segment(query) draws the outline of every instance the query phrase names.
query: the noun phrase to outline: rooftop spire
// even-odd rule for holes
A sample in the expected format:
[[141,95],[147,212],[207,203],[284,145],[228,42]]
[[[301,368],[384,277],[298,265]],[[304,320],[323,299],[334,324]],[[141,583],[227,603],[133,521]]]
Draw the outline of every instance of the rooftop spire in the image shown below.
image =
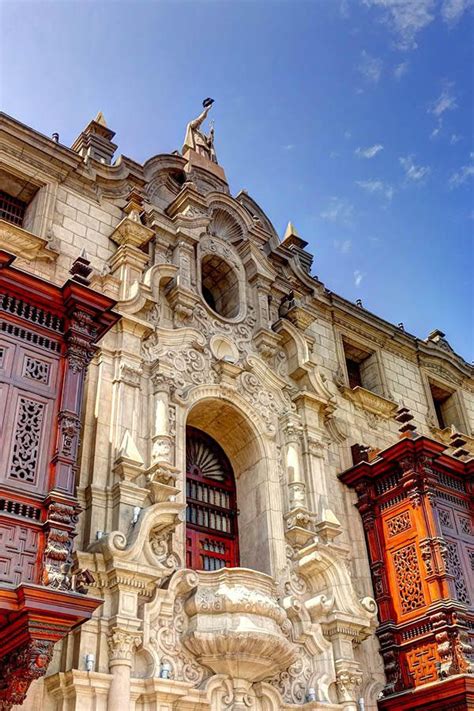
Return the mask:
[[283,238],[283,241],[290,238],[295,237],[299,239],[301,239],[300,235],[291,221],[289,221],[286,228]]
[[94,120],[97,123],[104,127],[107,127],[107,124],[104,116],[102,112],[103,111],[99,111],[96,116]]
[[99,111],[94,120],[93,118],[73,143],[72,149],[78,152],[86,160],[91,158],[105,164],[110,165],[117,146],[112,142],[115,132],[108,128],[102,111]]

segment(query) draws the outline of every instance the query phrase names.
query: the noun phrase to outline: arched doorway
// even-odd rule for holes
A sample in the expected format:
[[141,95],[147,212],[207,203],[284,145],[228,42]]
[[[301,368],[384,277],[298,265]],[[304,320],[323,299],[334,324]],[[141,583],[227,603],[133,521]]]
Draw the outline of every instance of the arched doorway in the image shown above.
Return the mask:
[[186,551],[187,567],[197,570],[213,571],[226,567],[239,566],[238,530],[236,500],[236,487],[234,474],[228,458],[215,440],[197,428],[189,426],[186,429],[186,498],[187,502],[186,525]]

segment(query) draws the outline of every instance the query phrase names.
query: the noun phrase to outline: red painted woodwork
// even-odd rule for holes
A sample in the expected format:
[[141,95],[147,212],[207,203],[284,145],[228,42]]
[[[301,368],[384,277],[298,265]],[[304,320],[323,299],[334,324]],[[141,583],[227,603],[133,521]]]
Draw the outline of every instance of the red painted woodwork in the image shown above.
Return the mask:
[[0,646],[1,652],[0,695],[0,710],[7,711],[13,704],[21,704],[24,700],[31,681],[44,675],[51,660],[55,643],[80,624],[90,618],[100,601],[70,592],[63,592],[43,587],[22,584],[15,589],[0,589]]
[[235,479],[230,463],[220,446],[210,437],[196,428],[188,427],[186,445],[186,485],[187,507],[186,546],[187,566],[192,569],[212,571],[225,567],[239,566],[238,537]]
[[[21,686],[25,695],[29,684],[19,685],[15,667],[32,663],[36,673],[45,673],[54,642],[82,620],[87,619],[100,602],[96,600],[85,600],[72,592],[71,557],[78,507],[75,495],[76,462],[79,440],[83,385],[87,366],[95,351],[95,343],[119,318],[111,310],[115,302],[89,288],[86,277],[91,270],[84,258],[77,259],[71,273],[75,276],[61,288],[13,267],[14,256],[0,250],[0,650],[0,707],[2,711],[18,701]],[[29,604],[35,595],[36,602],[44,612],[41,622],[32,626]],[[9,611],[14,605],[20,606],[23,612],[13,619]],[[32,655],[36,654],[42,663],[30,662]],[[63,631],[58,635],[50,631],[54,629]],[[54,610],[54,600],[61,609]],[[45,606],[46,597],[52,604]]]
[[[474,632],[474,575],[473,500],[474,460],[466,461],[447,454],[445,445],[425,437],[408,435],[370,461],[362,461],[339,476],[341,480],[356,490],[368,548],[375,596],[378,604],[380,624],[377,631],[387,679],[384,702],[380,702],[380,709],[446,709],[436,692],[440,682],[446,690],[451,680],[468,671]],[[410,692],[410,705],[404,706],[403,693]],[[412,690],[425,687],[432,690],[415,695]]]

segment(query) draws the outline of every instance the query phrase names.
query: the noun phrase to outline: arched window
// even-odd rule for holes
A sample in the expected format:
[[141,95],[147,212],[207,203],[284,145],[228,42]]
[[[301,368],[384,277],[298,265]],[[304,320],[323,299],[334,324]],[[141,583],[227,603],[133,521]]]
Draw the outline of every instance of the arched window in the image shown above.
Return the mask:
[[237,274],[231,266],[217,255],[212,254],[203,256],[201,264],[201,288],[204,299],[210,308],[217,313],[225,318],[233,318],[238,315],[240,308],[239,283]]
[[186,547],[187,567],[197,570],[213,571],[225,567],[234,567],[239,565],[237,517],[235,478],[229,461],[220,446],[210,437],[196,428],[188,427],[186,443],[186,486],[187,506]]

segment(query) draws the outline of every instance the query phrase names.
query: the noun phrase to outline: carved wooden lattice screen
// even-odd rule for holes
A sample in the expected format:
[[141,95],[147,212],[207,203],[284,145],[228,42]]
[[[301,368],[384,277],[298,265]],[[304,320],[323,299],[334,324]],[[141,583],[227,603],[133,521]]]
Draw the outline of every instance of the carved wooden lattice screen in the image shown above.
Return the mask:
[[187,507],[186,546],[187,566],[192,569],[211,571],[239,565],[235,479],[229,462],[224,452],[215,441],[202,432],[188,426],[186,448],[186,485]]

